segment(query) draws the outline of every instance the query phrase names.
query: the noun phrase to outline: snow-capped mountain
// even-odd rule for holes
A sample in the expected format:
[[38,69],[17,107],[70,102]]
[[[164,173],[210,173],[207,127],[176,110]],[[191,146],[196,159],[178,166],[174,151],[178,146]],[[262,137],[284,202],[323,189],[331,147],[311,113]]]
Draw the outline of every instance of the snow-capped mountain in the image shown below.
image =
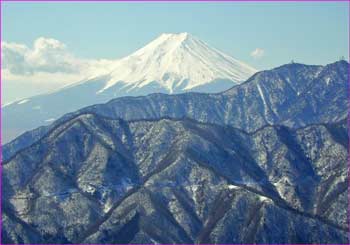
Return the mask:
[[218,79],[231,81],[231,86],[245,80],[255,73],[255,69],[213,48],[209,47],[206,43],[187,33],[182,33],[178,34],[163,34],[147,45],[129,56],[122,59],[117,62],[111,74],[110,79],[106,82],[104,87],[99,91],[100,93],[112,88],[117,84],[121,83],[130,90],[138,90],[153,83],[169,93],[179,92],[191,90],[210,83]]
[[163,34],[142,48],[130,55],[117,61],[113,64],[110,72],[78,82],[53,92],[29,98],[9,104],[3,107],[3,114],[5,119],[3,125],[3,142],[7,142],[25,131],[47,124],[67,113],[89,105],[106,102],[117,97],[146,95],[152,93],[179,93],[191,91],[204,92],[217,92],[225,90],[247,79],[257,71],[255,69],[213,48],[209,47],[206,43],[187,33]]

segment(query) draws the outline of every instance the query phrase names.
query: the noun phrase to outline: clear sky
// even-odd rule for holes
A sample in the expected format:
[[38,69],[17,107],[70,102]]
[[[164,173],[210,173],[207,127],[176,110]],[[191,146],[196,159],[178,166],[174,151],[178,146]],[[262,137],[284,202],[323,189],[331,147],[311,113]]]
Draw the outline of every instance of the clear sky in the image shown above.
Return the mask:
[[[52,38],[58,40],[67,46],[68,51],[82,59],[116,59],[127,55],[146,44],[163,32],[189,32],[216,48],[259,69],[268,69],[292,61],[309,64],[324,64],[334,62],[342,56],[348,57],[348,30],[349,10],[348,3],[344,2],[272,3],[242,3],[238,2],[226,3],[89,3],[8,3],[3,3],[2,20],[2,41],[13,43],[22,44],[29,48],[33,48],[33,42],[40,37]],[[13,82],[4,88],[9,88],[17,85]],[[19,97],[12,96],[15,90],[11,88],[10,97]],[[18,84],[22,79],[16,79]]]

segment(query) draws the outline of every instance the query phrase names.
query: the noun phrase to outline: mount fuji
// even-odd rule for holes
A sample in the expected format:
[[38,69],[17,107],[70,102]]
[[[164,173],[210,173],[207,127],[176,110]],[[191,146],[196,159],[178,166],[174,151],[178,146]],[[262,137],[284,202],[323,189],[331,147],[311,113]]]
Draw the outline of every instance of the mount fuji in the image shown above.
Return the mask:
[[53,92],[36,96],[12,103],[3,107],[3,142],[5,143],[26,131],[50,123],[62,115],[90,105],[106,102],[117,97],[146,95],[152,93],[160,93],[173,94],[193,91],[198,92],[219,92],[227,89],[244,81],[256,72],[254,68],[209,46],[204,42],[188,33],[180,33],[178,34],[163,34],[142,48],[130,55],[114,62],[110,72],[69,85]]
[[[175,93],[187,91],[197,91],[202,87],[208,85],[212,85],[214,81],[224,87],[218,86],[215,90],[221,91],[227,85],[226,89],[249,78],[256,70],[245,64],[213,48],[209,47],[206,43],[187,33],[182,33],[178,34],[163,34],[147,45],[129,56],[117,61],[109,79],[98,93],[104,93],[116,86],[120,86],[128,92],[137,91],[141,91],[149,86],[157,90],[162,90],[168,93]],[[208,90],[205,92],[213,92],[213,90]],[[226,83],[220,84],[220,80]]]

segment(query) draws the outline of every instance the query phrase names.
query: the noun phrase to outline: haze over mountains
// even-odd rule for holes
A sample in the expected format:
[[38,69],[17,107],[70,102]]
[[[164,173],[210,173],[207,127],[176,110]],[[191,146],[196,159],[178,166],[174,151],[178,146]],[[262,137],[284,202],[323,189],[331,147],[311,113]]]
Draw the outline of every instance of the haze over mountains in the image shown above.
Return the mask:
[[167,93],[171,94],[191,91],[204,92],[218,92],[223,91],[247,79],[257,71],[255,69],[213,48],[209,47],[206,43],[187,33],[163,34],[156,39],[132,54],[115,62],[112,66],[111,72],[88,80],[81,81],[54,92],[37,96],[12,103],[3,107],[3,142],[7,142],[25,131],[50,123],[66,113],[71,112],[86,106],[106,102],[117,97],[146,95],[152,93]]

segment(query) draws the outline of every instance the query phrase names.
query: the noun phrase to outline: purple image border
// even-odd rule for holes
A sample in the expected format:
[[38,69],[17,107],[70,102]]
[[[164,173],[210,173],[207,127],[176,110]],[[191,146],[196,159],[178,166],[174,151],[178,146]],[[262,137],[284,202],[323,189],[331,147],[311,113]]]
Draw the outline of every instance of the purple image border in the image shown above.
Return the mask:
[[[350,0],[215,0],[217,1],[209,0],[99,0],[32,0],[0,0],[0,41],[2,41],[2,26],[3,22],[2,17],[2,3],[5,2],[9,3],[10,2],[47,2],[45,3],[54,2],[67,2],[76,3],[80,2],[93,3],[120,2],[138,3],[142,2],[155,3],[165,2],[163,3],[190,2],[188,3],[194,2],[198,3],[202,2],[206,2],[217,3],[219,4],[223,2],[248,2],[252,3],[271,2],[281,2],[279,3],[288,2],[348,2],[348,61],[350,62],[350,4]],[[2,244],[2,106],[0,109],[0,245]],[[348,100],[347,128],[349,131],[350,125],[350,64],[348,62],[348,88],[347,86]],[[347,164],[348,170],[347,174],[348,180],[348,187],[350,186],[350,135],[348,130],[348,142],[349,140]],[[0,71],[0,105],[2,105],[2,74]],[[348,229],[348,233],[349,245],[350,243],[350,216],[347,220],[349,231]],[[350,212],[350,192],[348,188],[348,215]],[[2,45],[0,45],[0,54],[2,54]],[[0,59],[0,66],[2,69],[2,59]],[[88,244],[91,245],[107,245],[105,244]],[[278,245],[276,244],[260,244],[263,245]],[[296,244],[291,244],[285,243],[285,245],[298,245]],[[42,245],[54,245],[52,244],[39,244]],[[244,245],[254,245],[252,244],[241,244]],[[64,245],[62,244],[55,244],[58,245]],[[35,243],[30,245],[36,245]],[[188,243],[183,245],[189,245]],[[171,245],[169,244],[163,244],[166,245]],[[205,245],[210,245],[208,244],[202,244]]]
[[255,3],[262,2],[314,2],[350,2],[350,0],[0,0],[0,2],[53,2],[94,2],[98,3],[99,2],[151,2],[163,2],[167,3],[176,2],[210,2],[214,3],[227,2],[257,2]]

